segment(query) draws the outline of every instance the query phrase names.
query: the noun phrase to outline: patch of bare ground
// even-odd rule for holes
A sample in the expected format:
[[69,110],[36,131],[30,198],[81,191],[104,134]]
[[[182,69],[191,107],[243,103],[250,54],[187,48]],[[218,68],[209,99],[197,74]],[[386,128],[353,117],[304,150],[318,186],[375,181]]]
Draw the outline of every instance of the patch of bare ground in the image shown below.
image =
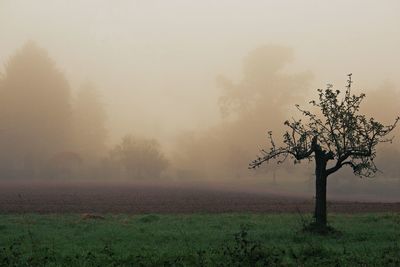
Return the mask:
[[[217,187],[186,185],[162,185],[138,183],[74,182],[54,182],[0,181],[0,213],[75,213],[84,214],[81,219],[101,219],[99,214],[114,213],[140,214],[147,213],[215,213],[238,212],[279,213],[311,212],[313,208],[312,197],[290,196],[284,196],[268,192],[255,192],[225,189]],[[379,212],[400,212],[400,203],[363,202],[345,201],[329,201],[328,206],[329,212],[346,213]]]

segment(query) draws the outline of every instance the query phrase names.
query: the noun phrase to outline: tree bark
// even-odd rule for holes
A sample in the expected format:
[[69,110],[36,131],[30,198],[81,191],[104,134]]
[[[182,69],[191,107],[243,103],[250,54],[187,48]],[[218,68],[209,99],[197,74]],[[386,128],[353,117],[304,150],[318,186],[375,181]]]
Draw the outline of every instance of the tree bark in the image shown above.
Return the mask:
[[317,153],[315,157],[316,161],[316,192],[315,207],[314,216],[316,224],[323,227],[327,225],[327,220],[326,197],[327,182],[326,165],[326,161],[323,156]]

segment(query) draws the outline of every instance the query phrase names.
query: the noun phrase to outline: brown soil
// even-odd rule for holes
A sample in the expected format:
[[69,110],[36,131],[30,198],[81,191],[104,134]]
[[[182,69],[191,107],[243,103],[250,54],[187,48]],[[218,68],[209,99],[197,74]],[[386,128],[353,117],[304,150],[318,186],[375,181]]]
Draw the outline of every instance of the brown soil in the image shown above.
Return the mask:
[[[308,198],[302,197],[282,196],[264,192],[242,192],[238,190],[217,189],[213,187],[182,185],[154,185],[135,183],[120,183],[68,182],[26,182],[22,181],[12,182],[0,181],[0,213],[85,213],[90,214],[123,213],[135,214],[150,213],[196,213],[247,212],[276,213],[311,212],[313,207],[312,195]],[[400,212],[400,203],[355,202],[333,201],[328,204],[328,212],[349,213],[372,212]]]

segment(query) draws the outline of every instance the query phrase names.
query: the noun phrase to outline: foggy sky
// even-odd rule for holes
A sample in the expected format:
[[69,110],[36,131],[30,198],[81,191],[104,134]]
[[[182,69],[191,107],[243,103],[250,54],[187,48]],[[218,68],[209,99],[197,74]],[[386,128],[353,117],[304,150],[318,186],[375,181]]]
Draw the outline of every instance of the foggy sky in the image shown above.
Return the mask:
[[0,71],[4,70],[3,66],[14,52],[28,40],[34,40],[47,50],[58,66],[66,75],[75,91],[85,79],[94,80],[102,94],[109,116],[108,122],[112,139],[116,140],[126,133],[149,135],[167,143],[183,130],[202,129],[214,124],[219,120],[218,98],[221,93],[215,82],[217,75],[221,74],[235,81],[240,80],[242,73],[242,60],[252,50],[264,44],[280,44],[294,48],[295,59],[287,72],[308,71],[314,72],[313,89],[324,86],[328,82],[340,87],[344,85],[346,73],[352,72],[357,86],[370,90],[377,88],[387,81],[399,86],[400,40],[400,1],[367,1],[363,0],[343,1],[246,1],[220,0],[187,1],[181,0],[160,1],[152,0],[120,1],[76,1],[42,0],[34,1],[0,0]]

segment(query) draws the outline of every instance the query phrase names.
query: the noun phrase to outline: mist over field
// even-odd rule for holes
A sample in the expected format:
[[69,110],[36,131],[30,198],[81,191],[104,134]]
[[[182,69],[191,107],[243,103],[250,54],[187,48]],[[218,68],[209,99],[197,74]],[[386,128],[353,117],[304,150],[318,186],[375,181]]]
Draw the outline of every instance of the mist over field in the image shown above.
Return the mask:
[[[5,181],[24,180],[43,180],[49,183],[64,181],[91,181],[151,183],[161,185],[194,185],[241,190],[312,196],[314,188],[314,165],[306,162],[294,165],[291,159],[282,164],[269,163],[256,170],[248,169],[248,165],[256,156],[261,148],[268,148],[267,132],[272,131],[278,144],[285,129],[283,121],[301,116],[294,104],[310,109],[309,101],[317,98],[317,89],[333,83],[335,89],[344,90],[348,73],[353,73],[353,92],[367,94],[360,111],[388,125],[400,114],[400,77],[399,72],[400,22],[398,1],[250,1],[140,1],[63,1],[59,0],[23,1],[0,0],[0,179]],[[345,199],[399,201],[400,173],[400,130],[395,129],[393,142],[378,146],[377,167],[381,170],[374,179],[361,179],[354,176],[350,169],[343,169],[329,178],[330,195]]]

